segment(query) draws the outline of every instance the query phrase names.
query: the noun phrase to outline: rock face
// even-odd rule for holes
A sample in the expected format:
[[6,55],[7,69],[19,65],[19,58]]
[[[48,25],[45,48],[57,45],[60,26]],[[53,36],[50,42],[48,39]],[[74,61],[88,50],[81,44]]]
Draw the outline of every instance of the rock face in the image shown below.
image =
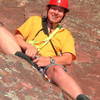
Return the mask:
[[[66,16],[63,22],[63,26],[69,29],[72,33],[75,38],[76,42],[77,60],[73,63],[71,67],[68,68],[68,72],[75,78],[82,88],[84,92],[85,93],[89,95],[93,100],[100,100],[100,94],[99,96],[100,90],[100,47],[100,4],[100,0],[69,0],[69,7],[70,11]],[[48,0],[12,0],[10,3],[9,0],[0,0],[0,21],[4,23],[5,27],[7,27],[13,34],[15,30],[15,29],[25,21],[29,16],[34,15],[44,15],[46,14],[45,9],[45,5],[47,4]],[[6,64],[8,61],[9,60],[3,61],[5,60],[0,59],[0,63],[1,69],[3,64],[4,64],[6,68]],[[2,97],[2,94],[5,92],[0,92],[0,97]],[[14,93],[10,92],[10,95],[15,95]],[[30,78],[29,84],[31,84],[33,81],[32,82]],[[31,93],[29,93],[31,96],[32,91]],[[0,87],[2,87],[3,88],[1,84]],[[21,67],[23,65],[22,63]],[[20,90],[23,91],[23,90],[24,89]],[[15,60],[17,63],[16,59]]]
[[62,91],[55,86],[44,80],[43,78],[38,71],[32,68],[33,67],[29,65],[31,64],[29,64],[24,60],[20,58],[10,55],[5,55],[1,54],[0,57],[0,100],[64,100],[64,95],[63,97]]

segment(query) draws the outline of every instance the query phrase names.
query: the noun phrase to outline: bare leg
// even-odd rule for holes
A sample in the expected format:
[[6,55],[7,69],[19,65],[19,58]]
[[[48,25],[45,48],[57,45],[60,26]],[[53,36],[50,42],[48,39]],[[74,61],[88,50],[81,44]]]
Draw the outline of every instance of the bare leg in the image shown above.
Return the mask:
[[0,26],[0,48],[2,51],[3,52],[6,54],[14,54],[18,51],[21,51],[21,49],[18,45],[15,39],[11,33],[5,28],[2,26]]
[[67,93],[70,94],[71,97],[75,99],[78,95],[83,94],[82,90],[80,88],[76,82],[63,70],[64,69],[58,66],[54,66],[50,68],[49,68],[47,72],[48,77],[52,80],[62,89]]

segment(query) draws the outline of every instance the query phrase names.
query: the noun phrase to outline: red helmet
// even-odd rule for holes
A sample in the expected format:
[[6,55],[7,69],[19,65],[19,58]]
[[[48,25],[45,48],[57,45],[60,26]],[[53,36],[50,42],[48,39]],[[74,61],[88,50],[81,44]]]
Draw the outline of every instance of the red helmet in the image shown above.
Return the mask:
[[54,5],[62,7],[66,9],[68,9],[68,0],[50,0],[48,4],[49,5]]

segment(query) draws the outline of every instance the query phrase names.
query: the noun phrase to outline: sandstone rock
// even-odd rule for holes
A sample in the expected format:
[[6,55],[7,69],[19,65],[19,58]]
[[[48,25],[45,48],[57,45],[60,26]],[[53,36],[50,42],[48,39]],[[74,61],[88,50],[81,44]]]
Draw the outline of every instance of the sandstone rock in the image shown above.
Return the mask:
[[33,69],[31,65],[27,62],[24,60],[18,57],[16,57],[12,55],[6,55],[0,54],[0,100],[64,100],[64,98],[61,90],[52,84],[43,79],[43,78],[39,72],[35,69]]
[[[72,75],[75,78],[82,88],[84,92],[85,93],[91,96],[92,96],[93,100],[100,100],[100,94],[99,96],[100,90],[100,67],[100,0],[69,0],[69,7],[70,11],[67,15],[63,22],[64,22],[64,27],[67,27],[72,33],[75,38],[76,42],[77,60],[71,65],[75,67],[70,67],[71,69],[71,71],[69,71]],[[48,0],[10,0],[12,1],[6,0],[0,0],[0,22],[4,22],[3,23],[10,31],[14,33],[14,32],[19,25],[21,25],[29,16],[36,15],[44,15],[46,14],[45,9],[45,5],[47,4]],[[5,63],[5,61],[3,60],[1,61]]]

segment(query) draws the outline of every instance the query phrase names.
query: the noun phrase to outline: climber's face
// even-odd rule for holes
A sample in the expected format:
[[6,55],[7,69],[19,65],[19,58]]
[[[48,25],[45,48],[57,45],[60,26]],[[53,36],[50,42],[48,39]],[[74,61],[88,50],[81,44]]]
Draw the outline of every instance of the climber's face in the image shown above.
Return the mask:
[[64,9],[60,7],[56,6],[51,6],[48,10],[48,14],[47,15],[50,22],[55,23],[59,23],[61,21],[65,14],[64,11]]

